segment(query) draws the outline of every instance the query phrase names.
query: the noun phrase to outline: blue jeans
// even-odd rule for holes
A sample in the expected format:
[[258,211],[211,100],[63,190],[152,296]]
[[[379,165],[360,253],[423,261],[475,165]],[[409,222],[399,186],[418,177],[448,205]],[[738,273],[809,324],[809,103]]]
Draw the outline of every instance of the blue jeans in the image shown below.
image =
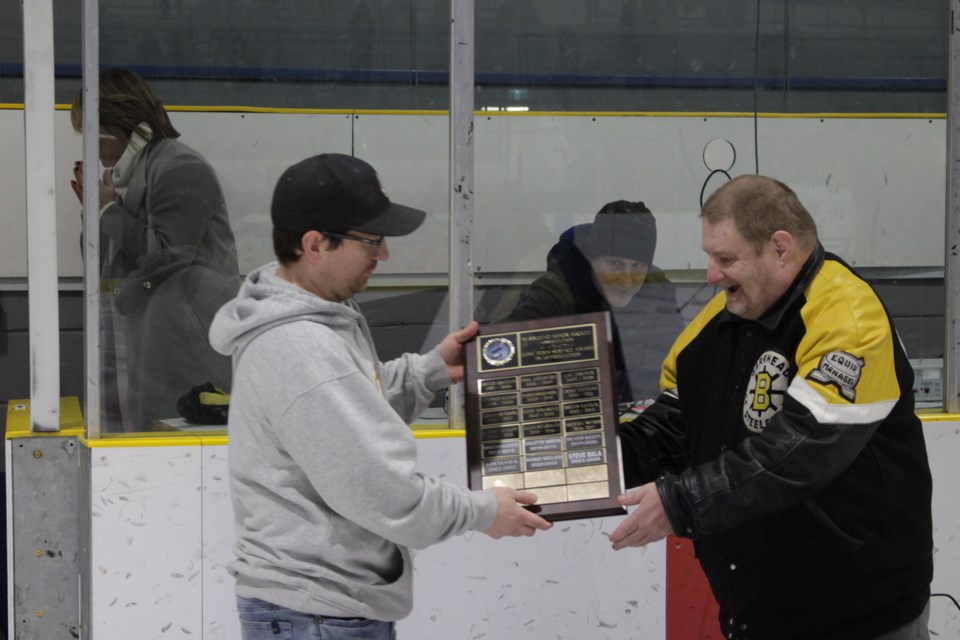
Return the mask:
[[237,603],[242,632],[242,640],[396,640],[394,623],[360,618],[336,618],[316,615],[292,610],[257,599],[238,597]]

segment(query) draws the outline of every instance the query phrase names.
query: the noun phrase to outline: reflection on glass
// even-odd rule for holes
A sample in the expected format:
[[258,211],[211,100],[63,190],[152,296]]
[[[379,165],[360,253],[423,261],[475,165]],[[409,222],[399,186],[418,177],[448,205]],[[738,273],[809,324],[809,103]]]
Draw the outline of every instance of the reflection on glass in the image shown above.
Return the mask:
[[[214,168],[197,152],[178,140],[179,135],[149,85],[136,72],[115,67],[100,74],[100,160],[104,168],[100,182],[100,258],[103,298],[101,326],[103,431],[138,431],[156,428],[156,422],[184,417],[221,423],[220,411],[191,412],[191,389],[208,383],[215,394],[229,389],[231,372],[229,359],[214,352],[206,339],[209,324],[220,305],[233,296],[239,284],[235,241],[221,187]],[[83,93],[78,93],[71,112],[72,125],[79,133],[82,125]],[[75,162],[72,187],[82,202],[83,163]]]
[[[764,118],[764,113],[941,113],[946,109],[947,5],[939,0],[759,3],[743,0],[718,5],[701,0],[671,3],[617,0],[601,3],[558,3],[545,0],[498,0],[476,5],[476,108],[500,111],[562,112],[476,118],[476,231],[471,242],[483,286],[476,295],[483,306],[503,283],[513,292],[535,279],[551,246],[573,221],[586,222],[601,202],[630,193],[629,185],[641,175],[644,199],[655,209],[661,231],[657,265],[668,272],[688,320],[712,293],[699,271],[702,253],[678,229],[699,243],[698,202],[730,177],[755,170],[788,179],[815,207],[828,249],[855,258],[891,308],[910,357],[916,359],[924,399],[939,398],[943,347],[943,278],[940,252],[918,248],[916,238],[941,233],[942,209],[927,194],[944,192],[938,116],[913,120],[857,118]],[[429,116],[407,117],[396,127],[396,114],[245,114],[242,109],[447,109],[450,3],[434,0],[388,3],[322,1],[282,7],[282,3],[101,0],[101,58],[136,69],[167,104],[184,107],[173,119],[190,144],[212,161],[226,197],[244,271],[271,252],[266,214],[273,180],[288,163],[313,152],[359,149],[384,172],[387,181],[414,194],[439,229],[423,245],[407,246],[360,302],[381,315],[374,331],[382,353],[418,350],[446,332],[446,299],[441,290],[446,273],[428,258],[445,252],[447,125],[428,126]],[[80,4],[58,2],[55,19],[58,102],[71,102],[80,82]],[[0,5],[0,58],[9,65],[0,82],[0,104],[23,100],[21,17],[14,4]],[[736,148],[736,164],[703,146],[712,140],[727,141]],[[891,263],[891,239],[913,250],[910,258]],[[482,320],[504,319],[513,307],[512,297],[492,315],[476,314]],[[610,112],[669,112],[639,119]],[[674,121],[695,111],[724,115]],[[60,165],[69,167],[75,157],[70,149]],[[219,114],[193,108],[223,105]],[[406,256],[424,258],[408,270]]]
[[869,269],[864,275],[880,297],[896,324],[897,334],[904,347],[914,371],[914,398],[917,409],[926,410],[943,407],[944,395],[943,383],[944,369],[944,315],[946,294],[942,269],[928,269],[925,274],[895,269]]
[[525,289],[507,319],[519,320],[603,311],[610,312],[612,319],[615,364],[620,403],[629,404],[655,398],[659,393],[660,368],[670,345],[683,328],[674,286],[653,262],[657,239],[656,219],[643,203],[620,200],[604,205],[591,223],[577,225],[564,231],[547,256],[547,272]]
[[782,3],[762,3],[752,0],[651,2],[638,0],[614,0],[602,3],[558,3],[547,0],[502,0],[477,4],[477,105],[485,110],[602,111],[935,112],[944,110],[946,36],[937,30],[948,18],[948,5],[938,0],[921,0],[907,4],[896,0],[833,2],[798,0]]
[[[477,106],[545,110],[835,112],[933,113],[945,111],[949,4],[940,0],[877,0],[758,2],[754,0],[611,1],[558,3],[553,0],[500,0],[476,3]],[[101,0],[101,57],[107,64],[143,65],[149,79],[172,87],[184,100],[172,104],[249,105],[304,108],[447,109],[446,75],[449,57],[450,2],[442,0],[378,3],[360,0],[295,3],[171,0]],[[70,101],[80,73],[80,2],[56,2],[55,29],[60,101]],[[0,57],[14,72],[0,74],[0,102],[22,102],[22,80],[14,70],[23,57],[22,22],[16,3],[0,3]]]

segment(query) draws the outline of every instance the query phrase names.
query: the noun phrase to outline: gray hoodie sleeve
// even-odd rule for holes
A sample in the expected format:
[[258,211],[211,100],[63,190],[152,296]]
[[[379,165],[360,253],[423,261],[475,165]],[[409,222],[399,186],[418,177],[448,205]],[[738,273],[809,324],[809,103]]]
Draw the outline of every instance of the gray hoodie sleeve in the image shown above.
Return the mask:
[[[328,506],[343,517],[393,542],[415,548],[423,548],[466,530],[485,530],[493,524],[497,509],[495,497],[489,492],[477,492],[422,474],[416,470],[416,445],[412,432],[368,379],[345,359],[340,364],[327,360],[327,366],[344,374],[322,381],[303,392],[286,409],[276,425],[279,439]],[[328,356],[336,359],[335,351]]]
[[436,348],[426,354],[405,354],[394,360],[382,364],[382,384],[384,393],[389,403],[408,425],[417,418],[433,399],[435,392],[452,382],[445,364],[440,356],[439,349]]

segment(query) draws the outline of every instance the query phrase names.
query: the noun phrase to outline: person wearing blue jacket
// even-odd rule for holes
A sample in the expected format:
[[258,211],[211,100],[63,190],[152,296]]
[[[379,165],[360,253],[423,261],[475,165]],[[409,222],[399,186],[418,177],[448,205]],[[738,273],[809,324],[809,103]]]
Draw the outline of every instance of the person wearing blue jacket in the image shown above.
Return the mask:
[[669,346],[684,327],[683,319],[678,307],[675,287],[653,262],[657,243],[656,219],[644,203],[620,200],[604,204],[591,223],[580,224],[566,230],[547,255],[547,271],[522,291],[507,320],[522,320],[606,311],[610,313],[612,322],[614,360],[619,402],[625,405],[655,399],[659,393],[659,373]]

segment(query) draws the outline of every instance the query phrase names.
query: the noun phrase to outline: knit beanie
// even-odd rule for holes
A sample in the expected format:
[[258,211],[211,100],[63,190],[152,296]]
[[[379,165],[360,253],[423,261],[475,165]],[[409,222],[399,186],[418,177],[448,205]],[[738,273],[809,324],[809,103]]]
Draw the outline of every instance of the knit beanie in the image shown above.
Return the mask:
[[653,215],[643,202],[632,202],[621,200],[605,204],[596,215],[594,221],[580,238],[575,238],[575,242],[589,260],[601,256],[613,256],[627,258],[639,261],[648,265],[652,264],[656,246],[657,236],[656,222]]

